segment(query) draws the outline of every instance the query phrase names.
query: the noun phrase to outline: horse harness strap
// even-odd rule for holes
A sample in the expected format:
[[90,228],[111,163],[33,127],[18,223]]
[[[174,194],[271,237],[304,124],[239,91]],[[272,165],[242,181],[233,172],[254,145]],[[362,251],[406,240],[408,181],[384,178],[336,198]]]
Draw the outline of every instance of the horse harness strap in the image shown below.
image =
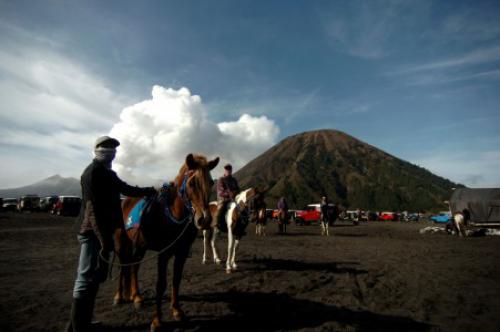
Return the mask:
[[[179,220],[174,217],[170,209],[166,203],[165,205],[164,212],[168,219],[175,224],[178,225],[184,224],[187,221],[191,222],[194,215],[192,205],[186,194],[187,181],[189,177],[189,172],[186,172],[181,186],[178,192],[178,194],[184,203],[187,214],[183,219]],[[167,189],[169,184],[164,184],[163,187]]]

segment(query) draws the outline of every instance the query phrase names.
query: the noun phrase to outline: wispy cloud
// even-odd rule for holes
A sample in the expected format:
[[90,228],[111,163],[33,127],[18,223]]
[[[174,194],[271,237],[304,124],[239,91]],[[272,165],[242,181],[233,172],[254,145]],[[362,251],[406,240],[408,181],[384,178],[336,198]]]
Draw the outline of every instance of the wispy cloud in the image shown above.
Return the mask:
[[[0,147],[18,156],[17,162],[32,166],[33,171],[29,176],[38,181],[42,176],[57,173],[69,173],[78,174],[82,160],[88,161],[91,156],[92,143],[98,135],[106,134],[117,120],[121,108],[131,100],[119,94],[108,87],[103,78],[95,74],[84,65],[75,61],[59,52],[57,42],[17,28],[3,24],[0,28],[2,35],[2,47],[0,51],[0,96],[2,100],[0,107]],[[51,159],[59,161],[59,170],[57,163],[45,164],[44,170],[39,170],[39,165],[33,164],[32,159],[40,160],[41,151]],[[13,170],[9,170],[0,175],[0,184],[10,184]],[[69,170],[62,167],[72,167]]]
[[441,60],[418,65],[409,66],[396,72],[402,74],[443,69],[447,69],[453,67],[460,67],[500,61],[500,45],[498,45],[493,47],[478,49],[457,57],[453,57]]
[[429,1],[397,1],[387,0],[385,1],[354,1],[344,2],[342,6],[334,6],[330,12],[322,13],[324,30],[327,37],[335,50],[363,59],[380,59],[391,55],[396,49],[396,45],[400,45],[410,34],[413,39],[417,37],[414,32],[417,21],[427,21],[429,6]]
[[439,175],[456,182],[464,184],[471,187],[500,187],[500,175],[497,170],[500,169],[500,150],[490,150],[479,152],[441,152],[416,160],[412,160],[413,163],[422,166]]

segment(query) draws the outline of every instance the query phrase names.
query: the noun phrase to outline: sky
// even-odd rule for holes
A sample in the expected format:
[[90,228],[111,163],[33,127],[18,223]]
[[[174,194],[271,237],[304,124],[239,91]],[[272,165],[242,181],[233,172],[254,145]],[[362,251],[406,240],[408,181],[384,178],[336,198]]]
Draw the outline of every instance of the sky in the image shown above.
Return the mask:
[[320,129],[336,129],[443,177],[470,187],[500,187],[500,1],[420,0],[354,1],[282,1],[278,0],[236,1],[217,0],[195,1],[1,1],[0,7],[0,188],[12,188],[30,184],[55,174],[78,177],[93,157],[93,143],[98,136],[111,135],[121,142],[113,167],[122,178],[133,184],[149,184],[160,179],[172,180],[188,152],[201,153],[212,159],[218,155],[222,161],[212,174],[219,177],[224,163],[231,162],[236,170],[289,135]]

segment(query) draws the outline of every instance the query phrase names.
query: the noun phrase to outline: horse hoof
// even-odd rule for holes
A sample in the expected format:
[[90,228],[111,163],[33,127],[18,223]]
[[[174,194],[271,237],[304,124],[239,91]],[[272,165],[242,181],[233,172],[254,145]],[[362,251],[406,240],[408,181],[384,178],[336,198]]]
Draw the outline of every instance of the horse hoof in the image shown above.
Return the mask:
[[160,330],[161,326],[161,324],[160,323],[152,322],[150,328],[150,332],[156,332]]
[[173,309],[172,307],[171,312],[172,316],[175,321],[185,321],[188,319],[183,311],[184,310],[178,309]]
[[116,306],[122,304],[124,302],[123,299],[119,298],[114,298],[113,301],[113,306]]
[[232,272],[232,270],[230,269],[226,269],[226,274],[231,274]]
[[206,265],[207,263],[207,261],[206,260],[202,260],[202,265]]
[[142,301],[134,301],[134,307],[137,311],[138,310],[142,308]]
[[223,260],[221,260],[217,258],[218,259],[214,259],[214,263],[217,265],[220,265],[222,261]]

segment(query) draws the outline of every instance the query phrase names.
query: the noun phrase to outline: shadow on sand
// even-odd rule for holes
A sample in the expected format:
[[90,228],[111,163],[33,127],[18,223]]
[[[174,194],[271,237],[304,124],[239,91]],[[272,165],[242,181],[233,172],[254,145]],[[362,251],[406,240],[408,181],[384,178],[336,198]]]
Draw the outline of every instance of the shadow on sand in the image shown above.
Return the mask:
[[217,317],[202,315],[198,316],[194,314],[190,321],[182,323],[166,322],[164,332],[176,329],[192,329],[198,331],[266,331],[312,329],[316,328],[320,329],[323,324],[330,322],[337,328],[361,331],[429,331],[433,326],[407,318],[389,315],[378,314],[367,311],[356,311],[303,299],[297,299],[285,294],[252,292],[248,293],[232,291],[221,293],[210,293],[187,297],[183,297],[183,301],[189,302],[214,303],[226,303],[231,313]]
[[327,271],[333,273],[347,273],[355,275],[364,274],[368,273],[368,271],[358,269],[359,263],[350,261],[342,262],[308,262],[283,259],[261,258],[256,258],[248,260],[244,260],[240,261],[249,264],[245,268],[246,271],[274,271],[278,270],[293,271]]
[[[176,331],[180,330],[189,331],[272,331],[285,330],[290,331],[304,329],[362,331],[430,331],[434,326],[405,317],[373,313],[369,311],[357,311],[325,304],[304,299],[297,299],[281,293],[265,293],[257,292],[247,293],[234,291],[219,293],[210,293],[187,296],[182,296],[181,302],[195,302],[203,305],[209,303],[226,304],[225,309],[232,313],[215,316],[190,313],[190,320],[183,322],[174,322],[168,319],[164,322],[161,331]],[[120,331],[144,331],[150,327],[145,324],[120,327],[110,327],[102,329],[103,332]],[[326,323],[331,323],[326,326],[321,326]]]
[[[185,322],[174,322],[169,318],[165,317],[165,321],[161,331],[267,331],[313,329],[324,330],[373,331],[430,331],[434,326],[405,317],[375,313],[364,310],[358,311],[305,299],[297,299],[285,293],[243,292],[235,290],[225,292],[183,295],[180,302],[193,302],[195,307],[203,307],[212,304],[221,308],[220,314],[210,314],[191,312],[187,312],[191,319]],[[265,258],[247,260],[248,266],[246,270],[261,271],[277,270],[300,271],[328,271],[334,273],[364,274],[368,271],[358,269],[359,262],[331,262],[327,263],[303,262],[291,260]],[[150,327],[142,323],[141,325],[118,327],[109,327],[102,330],[106,332],[117,331],[144,331]],[[147,306],[153,306],[151,301]]]

